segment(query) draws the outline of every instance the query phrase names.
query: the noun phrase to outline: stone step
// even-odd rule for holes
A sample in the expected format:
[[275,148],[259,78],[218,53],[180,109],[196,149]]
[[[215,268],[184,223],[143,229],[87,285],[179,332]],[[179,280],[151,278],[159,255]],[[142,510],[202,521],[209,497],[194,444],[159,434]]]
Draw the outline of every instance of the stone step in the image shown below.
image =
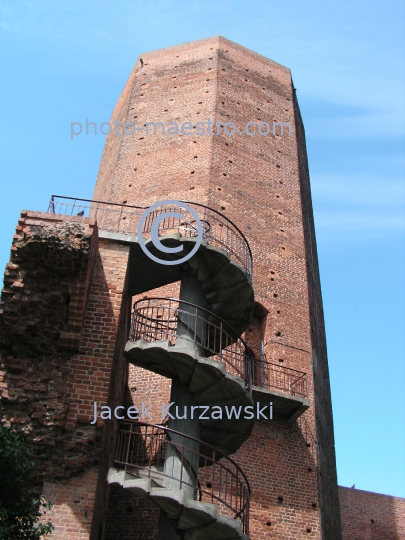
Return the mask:
[[153,487],[153,480],[146,478],[136,478],[122,470],[110,468],[108,473],[107,480],[110,485],[118,485],[142,497],[152,499],[159,507],[165,511],[170,519],[177,520],[179,529],[184,531],[184,538],[188,540],[250,540],[242,531],[242,525],[239,520],[230,518],[220,513],[216,504],[193,500],[186,497],[186,491],[160,487]]

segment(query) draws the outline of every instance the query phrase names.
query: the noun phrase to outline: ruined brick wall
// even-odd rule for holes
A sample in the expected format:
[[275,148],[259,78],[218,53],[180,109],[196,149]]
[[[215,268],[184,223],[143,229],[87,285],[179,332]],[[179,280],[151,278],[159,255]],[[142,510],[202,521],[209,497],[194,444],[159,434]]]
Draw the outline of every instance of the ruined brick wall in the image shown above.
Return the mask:
[[[71,402],[69,393],[72,353],[65,349],[75,341],[63,340],[62,334],[73,334],[71,324],[73,311],[79,324],[74,326],[75,334],[80,331],[86,288],[94,267],[95,253],[98,247],[97,232],[94,222],[77,218],[63,219],[39,213],[23,212],[13,242],[10,262],[6,268],[1,306],[1,409],[3,421],[19,425],[31,444],[38,471],[43,477],[68,478],[94,464],[94,450],[98,445],[96,427],[86,425],[78,435],[74,430],[66,431]],[[76,293],[80,288],[83,298],[79,302]]]
[[339,493],[342,527],[342,540],[405,540],[405,499],[354,489],[347,488],[339,486]]
[[[251,530],[251,538],[324,538],[340,540],[340,532],[333,439],[325,421],[331,418],[331,405],[328,396],[327,366],[323,335],[323,318],[319,309],[320,293],[309,187],[305,158],[305,141],[298,116],[290,70],[221,37],[217,37],[143,54],[144,68],[137,63],[124,95],[131,94],[128,112],[119,119],[133,121],[141,126],[150,121],[166,123],[192,121],[234,122],[239,130],[235,135],[173,136],[140,133],[120,139],[119,153],[104,155],[94,197],[98,197],[106,184],[105,178],[109,176],[108,200],[143,206],[168,198],[204,203],[230,218],[245,234],[253,252],[253,275],[256,300],[262,315],[253,320],[251,330],[244,334],[253,350],[258,351],[262,340],[267,360],[307,373],[310,407],[301,420],[292,425],[279,421],[267,426],[257,425],[252,435],[236,455],[239,463],[248,475],[253,492]],[[238,134],[250,122],[290,122],[293,132],[266,136]],[[257,475],[257,460],[251,464],[251,454],[260,456],[261,475]],[[319,430],[321,451],[318,456],[313,445]],[[325,477],[318,492],[318,472]],[[321,386],[314,387],[314,373],[321,381]],[[146,379],[138,378],[142,385],[148,384]],[[315,426],[315,416],[323,420]],[[115,170],[111,165],[115,158]]]
[[105,420],[92,425],[94,401],[113,407],[122,403],[127,377],[127,364],[124,360],[123,351],[129,331],[131,297],[126,293],[129,246],[100,239],[94,222],[89,219],[28,212],[23,212],[13,242],[11,262],[7,265],[1,307],[1,354],[2,382],[1,409],[3,422],[20,425],[30,444],[37,471],[45,481],[44,494],[53,504],[52,521],[55,526],[55,540],[88,540],[91,524],[98,531],[92,536],[96,539],[107,503],[106,476],[110,461],[116,422]]

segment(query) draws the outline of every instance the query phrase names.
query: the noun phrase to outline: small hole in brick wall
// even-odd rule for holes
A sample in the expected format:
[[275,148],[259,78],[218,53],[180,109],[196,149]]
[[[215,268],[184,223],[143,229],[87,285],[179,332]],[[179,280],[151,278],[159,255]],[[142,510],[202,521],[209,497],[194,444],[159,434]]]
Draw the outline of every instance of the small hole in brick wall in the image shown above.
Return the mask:
[[218,189],[217,187],[218,191],[222,191],[222,188],[218,187]]
[[172,87],[175,89],[177,89],[177,86]]
[[225,104],[222,100],[221,104]]
[[136,387],[132,387],[130,388],[131,392],[134,392],[138,389]]
[[278,182],[281,184],[283,184],[283,182],[281,181]]
[[206,81],[210,81],[210,79],[206,79]]
[[266,526],[271,526],[271,522],[269,520],[267,523],[266,521]]
[[279,310],[277,310],[277,314],[280,314],[282,312]]
[[279,230],[283,233],[284,233],[284,230],[282,229]]
[[194,185],[193,187],[190,187],[190,190],[194,190],[195,189]]
[[308,533],[312,532],[311,531],[311,528],[307,528],[306,531]]
[[225,71],[227,70],[223,68],[222,67],[222,71],[226,72]]
[[227,49],[226,52],[229,52]]
[[228,80],[228,85],[232,85],[231,84]]
[[207,488],[212,488],[212,483],[209,483],[209,481],[206,485]]
[[195,174],[195,171],[191,171],[190,174]]
[[133,118],[137,118],[137,114],[136,116],[135,114]]
[[140,153],[135,154],[138,155],[140,155]]
[[128,187],[132,187],[132,184],[129,184]]
[[271,281],[274,281],[276,279],[274,278],[272,276]]
[[212,70],[211,66],[209,69],[208,67],[208,70]]
[[279,330],[277,333],[276,331],[276,336],[279,337],[281,336],[281,332]]
[[312,468],[308,467],[308,472],[312,472]]
[[229,163],[233,163],[233,161],[232,160],[228,160]]
[[122,219],[125,220],[126,220],[126,219],[125,215]]
[[198,104],[202,104],[204,102],[200,101],[202,102],[198,102]]
[[316,509],[317,506],[316,503],[312,503],[311,507],[312,505],[312,508]]
[[274,293],[273,296],[274,297],[278,297],[278,294]]
[[225,210],[227,209],[223,206],[221,206],[221,210]]
[[279,357],[279,362],[284,362],[284,359],[280,358]]
[[226,177],[228,175],[225,173],[223,173],[223,176]]
[[283,215],[283,213],[282,212],[278,212],[279,215]]
[[253,329],[249,328],[249,332],[252,332],[252,330]]
[[209,91],[204,92],[207,93],[209,93]]
[[281,249],[284,250],[286,249],[283,245]]
[[306,443],[306,447],[308,448],[312,445],[310,443]]
[[199,157],[196,155],[195,154],[194,159],[197,159]]
[[371,519],[371,523],[375,523],[374,519]]
[[126,509],[127,513],[131,513],[133,510],[133,508],[131,507],[127,507]]
[[127,204],[127,200],[125,200],[121,203],[123,204]]
[[247,82],[247,79],[245,77],[244,81]]
[[[210,57],[209,56],[209,60],[212,60],[214,58]],[[211,50],[212,50],[212,49],[211,48]]]
[[281,496],[279,496],[277,500],[278,500],[279,503],[283,503],[283,497]]
[[227,146],[229,146],[229,144],[227,143],[224,144]]

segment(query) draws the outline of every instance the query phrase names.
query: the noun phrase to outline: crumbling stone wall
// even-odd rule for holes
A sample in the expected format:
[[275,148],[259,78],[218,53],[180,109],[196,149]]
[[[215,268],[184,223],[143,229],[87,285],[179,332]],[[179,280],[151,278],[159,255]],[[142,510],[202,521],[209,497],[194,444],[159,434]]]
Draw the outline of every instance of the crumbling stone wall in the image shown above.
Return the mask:
[[98,246],[96,225],[93,220],[73,217],[69,218],[33,212],[22,212],[13,240],[10,262],[6,266],[0,313],[1,395],[1,414],[6,423],[19,424],[32,446],[38,472],[48,478],[67,478],[94,464],[95,458],[94,447],[99,444],[96,429],[92,426],[83,426],[84,433],[65,433],[66,421],[70,403],[67,394],[67,388],[71,353],[78,345],[85,308],[88,287],[94,267],[96,250]]

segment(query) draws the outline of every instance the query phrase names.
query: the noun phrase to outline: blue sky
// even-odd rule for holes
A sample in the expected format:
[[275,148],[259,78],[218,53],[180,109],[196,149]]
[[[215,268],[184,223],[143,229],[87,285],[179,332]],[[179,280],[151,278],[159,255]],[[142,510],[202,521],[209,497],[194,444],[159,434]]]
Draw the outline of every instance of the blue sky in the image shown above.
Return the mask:
[[51,193],[91,198],[105,137],[79,137],[70,142],[70,122],[88,118],[99,123],[109,120],[113,108],[139,53],[219,34],[291,68],[306,129],[327,332],[339,484],[405,497],[405,157],[404,138],[405,4],[400,1],[365,0],[333,2],[313,0],[259,1],[113,1],[42,0],[13,2],[0,0],[1,112],[0,268],[4,268],[9,256],[10,243],[21,209],[45,210]]

